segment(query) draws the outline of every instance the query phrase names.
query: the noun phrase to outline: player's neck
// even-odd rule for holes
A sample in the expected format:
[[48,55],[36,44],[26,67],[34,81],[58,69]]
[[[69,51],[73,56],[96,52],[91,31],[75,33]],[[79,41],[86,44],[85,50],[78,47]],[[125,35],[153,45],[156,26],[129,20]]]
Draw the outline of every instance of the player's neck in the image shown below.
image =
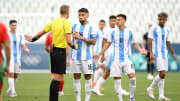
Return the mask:
[[79,22],[83,25],[89,24],[88,23],[88,21],[83,21],[85,22]]
[[125,28],[125,26],[119,26],[120,31],[121,30],[124,30]]
[[11,34],[15,34],[16,32],[16,30],[10,30]]
[[162,28],[165,26],[160,24],[158,25]]

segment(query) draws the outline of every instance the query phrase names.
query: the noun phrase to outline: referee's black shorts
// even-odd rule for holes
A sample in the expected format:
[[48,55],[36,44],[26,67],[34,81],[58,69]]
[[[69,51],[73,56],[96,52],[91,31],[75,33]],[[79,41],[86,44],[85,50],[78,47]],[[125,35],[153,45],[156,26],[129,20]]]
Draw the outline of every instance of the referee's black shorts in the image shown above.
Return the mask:
[[65,74],[66,72],[66,48],[59,48],[53,47],[50,53],[51,61],[51,73],[60,74]]

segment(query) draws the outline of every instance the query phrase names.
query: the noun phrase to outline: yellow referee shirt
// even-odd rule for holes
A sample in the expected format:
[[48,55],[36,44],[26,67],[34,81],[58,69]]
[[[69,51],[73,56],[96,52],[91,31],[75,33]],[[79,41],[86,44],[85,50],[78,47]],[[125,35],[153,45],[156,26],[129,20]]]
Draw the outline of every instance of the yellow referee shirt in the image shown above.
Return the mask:
[[71,34],[72,32],[72,26],[70,22],[66,19],[62,18],[58,18],[54,20],[47,24],[44,29],[46,33],[47,32],[51,31],[52,35],[52,42],[54,46],[54,47],[61,48],[66,48],[67,46],[67,44],[65,34]]

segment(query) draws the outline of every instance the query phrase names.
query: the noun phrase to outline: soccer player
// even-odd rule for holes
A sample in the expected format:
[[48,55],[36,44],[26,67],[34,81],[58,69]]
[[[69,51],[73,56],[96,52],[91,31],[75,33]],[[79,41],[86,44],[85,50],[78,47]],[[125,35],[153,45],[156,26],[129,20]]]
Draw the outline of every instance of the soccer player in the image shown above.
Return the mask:
[[72,27],[70,22],[67,20],[69,16],[69,8],[71,8],[67,5],[62,5],[60,8],[60,17],[56,19],[55,19],[47,24],[43,30],[39,32],[33,37],[29,35],[25,35],[26,40],[33,42],[37,40],[43,35],[46,33],[51,31],[52,35],[52,41],[53,45],[52,50],[50,53],[51,61],[51,72],[54,74],[53,79],[50,86],[50,94],[49,101],[58,101],[58,94],[60,82],[64,80],[64,76],[63,76],[66,72],[66,50],[67,44],[71,46],[71,48],[76,49],[79,47],[73,43],[71,40]]
[[151,97],[149,98],[155,99],[155,96],[153,95],[153,91],[156,85],[158,84],[159,90],[159,100],[163,100],[168,101],[166,100],[171,100],[171,99],[164,96],[164,89],[165,77],[166,73],[168,70],[168,52],[167,47],[168,47],[170,51],[173,55],[174,59],[175,58],[177,62],[178,60],[178,59],[173,49],[169,40],[169,36],[170,32],[168,28],[165,25],[166,21],[167,23],[168,14],[164,12],[162,12],[158,14],[158,22],[160,22],[156,25],[152,26],[149,32],[148,39],[148,46],[150,53],[150,58],[151,58],[155,57],[157,69],[159,73],[160,74],[156,75],[152,83],[147,89],[148,95]]
[[95,45],[96,43],[96,32],[94,28],[88,21],[89,13],[88,9],[84,8],[82,8],[78,10],[79,18],[79,23],[73,25],[73,30],[74,34],[78,34],[78,36],[74,37],[73,41],[78,44],[78,48],[76,52],[76,50],[71,50],[71,60],[72,58],[71,65],[71,70],[70,70],[74,75],[74,90],[76,98],[76,101],[81,101],[81,85],[80,83],[81,73],[83,73],[85,78],[85,92],[86,98],[85,96],[85,101],[90,101],[91,91],[92,82],[91,78],[91,74],[93,74],[92,61],[92,50],[91,45]]
[[[150,55],[148,54],[146,55],[147,65],[147,72],[148,74],[147,79],[149,80],[153,80],[154,64],[153,60],[151,63],[150,59]],[[148,51],[148,41],[147,43],[148,39],[148,32],[147,32],[143,35],[142,48],[143,49],[145,50]],[[152,27],[151,23],[148,27],[150,29]]]
[[[104,20],[100,20],[99,23],[99,27],[96,38],[96,43],[93,47],[93,55],[97,55],[100,51],[102,47],[102,43],[104,34],[104,30],[103,30],[106,25],[105,21]],[[94,73],[94,75],[93,88],[95,86],[98,79],[100,78],[104,71],[105,65],[104,63],[103,65],[103,61],[105,60],[98,60],[98,61],[95,65],[96,69]],[[100,90],[103,90],[103,88],[100,88]]]
[[[101,61],[104,61],[102,67],[101,65],[101,69],[104,65],[105,67],[105,71],[101,77],[97,80],[95,87],[93,87],[92,92],[96,94],[101,96],[104,95],[100,92],[99,88],[100,90],[100,87],[105,81],[109,76],[110,72],[110,66],[107,64],[109,63],[111,54],[113,53],[112,48],[113,50],[113,45],[111,45],[108,49],[101,57]],[[107,41],[109,34],[111,34],[111,32],[115,29],[116,23],[116,16],[112,15],[109,17],[109,26],[108,26],[104,29],[104,33],[102,47],[104,46]],[[129,95],[129,92],[125,91],[127,90],[122,89],[122,94],[125,95]]]
[[113,43],[113,53],[110,57],[110,61],[108,65],[110,66],[110,74],[113,78],[114,76],[114,87],[118,96],[119,100],[119,101],[123,101],[122,97],[121,88],[121,79],[122,71],[123,69],[125,73],[127,73],[130,80],[130,96],[129,101],[135,101],[134,94],[136,87],[136,82],[135,69],[131,60],[131,54],[130,56],[131,50],[131,42],[132,42],[134,47],[142,54],[145,54],[145,52],[143,52],[139,46],[136,40],[135,35],[130,29],[125,26],[126,20],[126,15],[122,14],[118,14],[116,18],[117,28],[114,29],[108,37],[107,43],[105,44],[99,54],[95,57],[97,61],[100,56],[111,46],[111,43]]
[[16,31],[17,29],[17,21],[15,20],[10,20],[9,24],[10,28],[9,35],[11,42],[10,40],[11,49],[11,53],[10,68],[8,82],[9,86],[8,91],[7,90],[9,96],[12,97],[16,97],[17,95],[15,89],[16,80],[18,79],[18,76],[21,71],[21,67],[20,69],[21,63],[21,49],[22,47],[24,51],[28,54],[30,52],[25,43],[24,36]]
[[[9,72],[10,58],[10,53],[11,55],[10,48],[10,40],[7,29],[6,28],[4,24],[0,23],[0,101],[2,101],[2,93],[3,79],[4,71],[7,75]],[[4,61],[2,55],[2,46],[4,46],[6,58],[6,65],[4,69],[3,64]]]
[[[45,44],[45,49],[50,55],[50,52],[52,48],[52,34],[50,31],[46,37]],[[64,94],[63,89],[64,85],[64,81],[65,80],[61,81],[59,87],[60,85],[59,90],[59,96],[65,95]],[[70,51],[69,53],[70,50],[68,46],[66,49],[66,51],[68,58],[67,66],[71,65],[70,64]],[[51,73],[51,81],[53,78],[53,73]],[[51,68],[51,65],[50,66]]]

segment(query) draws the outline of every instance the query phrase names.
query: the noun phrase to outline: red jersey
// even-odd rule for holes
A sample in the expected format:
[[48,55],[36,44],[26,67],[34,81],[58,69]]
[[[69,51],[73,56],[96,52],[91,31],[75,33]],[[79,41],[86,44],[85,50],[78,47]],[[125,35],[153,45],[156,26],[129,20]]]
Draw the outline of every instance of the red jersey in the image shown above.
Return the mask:
[[50,51],[52,48],[52,35],[50,31],[46,37],[45,44],[50,46]]
[[2,63],[2,44],[5,42],[10,40],[8,33],[8,32],[5,25],[1,23],[0,24],[0,67]]

